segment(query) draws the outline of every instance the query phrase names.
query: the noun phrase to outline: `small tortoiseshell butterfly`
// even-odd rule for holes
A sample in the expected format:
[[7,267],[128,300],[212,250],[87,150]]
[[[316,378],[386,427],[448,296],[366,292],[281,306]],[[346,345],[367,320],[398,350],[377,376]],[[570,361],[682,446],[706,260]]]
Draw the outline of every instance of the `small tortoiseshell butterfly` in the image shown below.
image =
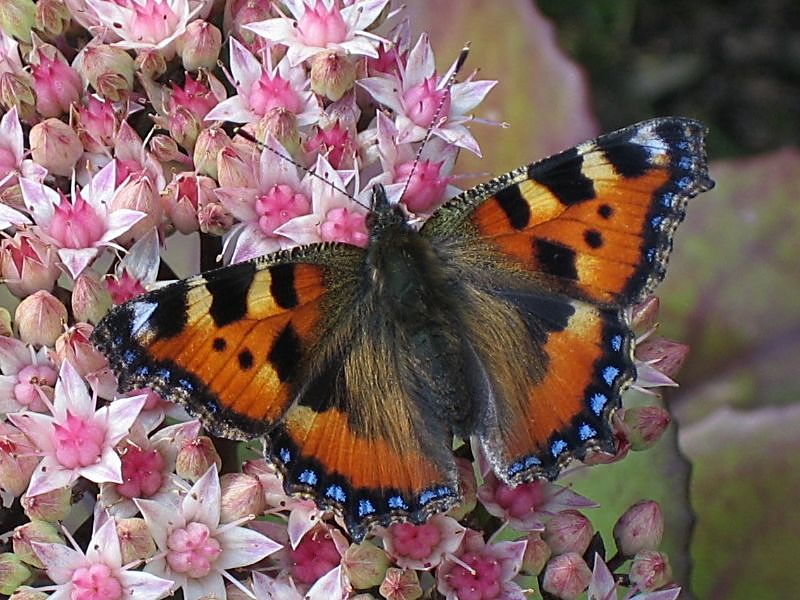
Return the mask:
[[707,173],[703,124],[683,118],[660,118],[633,125],[481,184],[444,204],[419,230],[411,226],[401,208],[388,202],[381,186],[374,188],[368,248],[326,242],[279,252],[180,281],[114,308],[94,331],[93,340],[108,357],[123,390],[149,386],[167,399],[182,403],[215,434],[232,439],[267,438],[268,456],[283,474],[286,492],[313,498],[319,506],[341,513],[353,538],[360,540],[372,524],[404,520],[419,522],[458,503],[460,496],[451,436],[476,437],[498,478],[512,485],[539,476],[554,478],[570,458],[582,459],[591,448],[614,451],[610,415],[635,376],[632,333],[623,309],[643,299],[663,277],[673,235],[689,198],[714,186]]

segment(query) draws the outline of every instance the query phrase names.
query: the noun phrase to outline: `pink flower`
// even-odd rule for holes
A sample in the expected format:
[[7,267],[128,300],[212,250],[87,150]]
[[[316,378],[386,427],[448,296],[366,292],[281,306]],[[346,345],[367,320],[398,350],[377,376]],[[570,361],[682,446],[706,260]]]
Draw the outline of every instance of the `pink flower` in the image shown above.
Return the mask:
[[526,545],[525,541],[489,543],[485,543],[480,532],[467,529],[461,548],[451,557],[446,557],[437,571],[437,590],[446,596],[447,600],[524,600],[525,595],[519,585],[512,581],[520,570]]
[[309,152],[324,155],[334,169],[351,167],[356,153],[355,128],[351,129],[342,125],[338,118],[333,124],[325,128],[318,127],[315,134],[309,138],[305,145],[305,149]]
[[85,383],[69,362],[65,361],[62,365],[55,388],[55,396],[51,415],[27,412],[9,414],[8,418],[38,447],[42,460],[33,475],[27,493],[33,496],[61,487],[72,485],[80,476],[98,483],[106,481],[122,482],[120,460],[114,448],[127,433],[137,416],[146,399],[143,395],[117,400],[108,405],[96,410],[96,399],[89,395]]
[[236,523],[220,524],[220,485],[216,467],[212,466],[192,487],[177,506],[139,498],[135,502],[140,509],[160,551],[147,565],[146,570],[161,577],[172,580],[182,589],[186,600],[197,600],[207,596],[226,597],[223,574],[226,570],[252,564],[277,551],[281,546],[265,536]]
[[113,240],[126,232],[145,216],[142,212],[126,209],[110,210],[109,205],[115,189],[115,169],[113,161],[98,172],[87,186],[75,193],[71,201],[58,192],[35,181],[24,178],[20,180],[23,198],[36,223],[39,236],[57,247],[59,256],[71,276],[75,278],[100,255],[100,250],[113,244]]
[[289,550],[290,572],[295,582],[306,586],[310,586],[324,575],[339,565],[342,555],[331,531],[322,525],[318,525],[301,539],[295,548]]
[[30,63],[34,90],[36,94],[36,106],[38,113],[44,117],[57,117],[69,111],[71,105],[78,101],[84,90],[84,86],[77,71],[70,67],[63,55],[58,49],[49,44],[43,44],[34,35],[34,48],[29,59]]
[[454,519],[445,515],[439,514],[432,517],[424,524],[400,523],[389,526],[382,535],[386,551],[399,567],[409,569],[428,570],[438,565],[447,555],[456,551],[462,542],[466,530]]
[[230,53],[231,83],[235,86],[237,94],[220,103],[204,116],[207,121],[217,120],[247,123],[256,121],[273,110],[280,109],[296,115],[298,125],[307,125],[316,121],[320,114],[320,109],[314,94],[310,91],[308,78],[304,69],[290,65],[288,57],[282,58],[273,68],[269,53],[266,67],[235,38],[230,38]]
[[283,3],[290,12],[292,17],[285,16],[245,25],[245,29],[253,32],[271,42],[285,44],[288,48],[287,57],[291,65],[296,65],[325,50],[339,50],[344,54],[361,55],[377,57],[376,42],[385,40],[365,30],[381,15],[389,0],[356,0],[340,10],[338,0],[288,0]]
[[123,565],[119,539],[114,518],[110,518],[95,530],[85,553],[62,544],[33,542],[33,548],[51,580],[57,585],[56,591],[48,597],[53,600],[66,600],[79,598],[83,600],[121,600],[126,597],[138,600],[158,600],[172,593],[173,582],[148,573],[130,570],[131,565]]
[[[485,97],[497,81],[472,81],[470,76],[467,81],[453,84],[448,90],[447,83],[455,63],[442,77],[436,73],[434,56],[427,37],[423,35],[410,53],[406,64],[401,64],[400,75],[379,76],[362,79],[357,82],[368,91],[376,101],[392,109],[395,114],[395,122],[398,132],[398,143],[416,142],[423,141],[430,128],[431,133],[445,141],[480,155],[477,143],[464,124],[473,119],[468,115]],[[437,110],[441,110],[436,122],[432,121]]]
[[546,518],[567,509],[597,507],[596,503],[572,491],[568,488],[554,484],[548,481],[539,479],[512,487],[500,481],[493,472],[487,475],[484,482],[478,489],[478,497],[488,512],[507,521],[511,527],[520,531],[544,531]]
[[117,117],[114,110],[113,103],[109,100],[92,95],[87,98],[85,104],[74,106],[73,115],[74,125],[81,141],[87,152],[100,153],[113,146],[114,142],[114,137],[118,128]]
[[49,348],[43,347],[37,351],[15,338],[0,335],[0,415],[25,410],[44,413],[48,408],[48,402],[53,398],[54,388],[57,378],[57,371],[49,356]]
[[116,266],[114,276],[109,276],[105,281],[107,287],[115,304],[120,304],[145,292],[155,284],[160,263],[160,249],[158,235],[154,229],[135,242]]

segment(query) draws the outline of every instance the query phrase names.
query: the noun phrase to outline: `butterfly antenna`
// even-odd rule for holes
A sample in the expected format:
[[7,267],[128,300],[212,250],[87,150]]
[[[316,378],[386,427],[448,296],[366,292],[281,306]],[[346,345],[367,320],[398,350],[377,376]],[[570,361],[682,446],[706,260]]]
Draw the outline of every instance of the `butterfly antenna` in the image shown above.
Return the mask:
[[[429,140],[440,116],[447,98],[447,94],[443,94],[424,137],[417,151],[408,176],[406,179],[405,184],[400,195],[401,200],[404,196],[409,186],[413,175],[421,159],[422,151]],[[470,48],[470,44],[468,41],[462,48],[445,85],[446,90],[449,91],[455,81],[455,78],[463,66],[468,56]]]
[[351,194],[344,189],[334,184],[324,177],[295,160],[290,156],[256,139],[253,135],[239,127],[234,129],[234,134],[237,134],[249,141],[255,144],[260,148],[267,150],[298,168],[311,176],[316,178],[325,183],[335,190],[341,193],[357,204],[369,210],[371,209]]

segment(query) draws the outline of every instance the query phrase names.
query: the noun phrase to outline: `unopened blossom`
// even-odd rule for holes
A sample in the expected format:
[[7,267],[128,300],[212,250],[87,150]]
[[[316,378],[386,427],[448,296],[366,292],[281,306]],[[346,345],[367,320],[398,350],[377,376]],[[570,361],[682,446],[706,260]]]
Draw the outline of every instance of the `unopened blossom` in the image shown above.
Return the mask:
[[552,551],[545,541],[541,537],[541,533],[533,531],[525,538],[526,544],[526,549],[523,557],[522,572],[528,574],[538,576],[552,555]]
[[70,26],[71,16],[69,9],[62,0],[39,0],[36,4],[36,29],[53,38],[60,36]]
[[37,519],[53,523],[65,520],[68,516],[72,507],[72,489],[66,486],[35,495],[24,494],[20,502],[27,517],[31,519]]
[[572,552],[582,555],[588,548],[594,534],[594,530],[590,520],[578,511],[570,509],[561,511],[551,517],[547,522],[545,530],[541,536],[551,549],[554,555]]
[[512,487],[502,482],[492,472],[486,476],[484,482],[478,489],[478,498],[489,513],[507,521],[512,528],[522,531],[540,531],[544,529],[547,517],[568,509],[597,507],[596,503],[574,492],[570,489],[542,479],[535,480]]
[[576,600],[587,588],[592,576],[592,572],[580,554],[571,552],[555,556],[546,566],[542,580],[542,589],[553,596],[562,600]]
[[461,544],[466,530],[454,519],[448,516],[439,514],[432,517],[422,524],[400,523],[389,526],[382,535],[385,549],[388,554],[398,566],[408,569],[428,570],[440,564],[447,555],[455,552]]
[[38,463],[38,459],[35,455],[35,448],[30,440],[16,427],[5,421],[0,421],[0,490],[14,497],[21,496],[29,484],[32,474]]
[[34,160],[52,174],[64,176],[70,176],[78,160],[83,152],[83,148],[77,135],[71,127],[59,119],[51,118],[37,124],[31,129],[30,136],[31,154]]
[[406,63],[400,67],[400,76],[384,75],[359,80],[359,84],[367,90],[377,102],[392,109],[395,114],[395,122],[398,132],[398,143],[422,141],[430,133],[449,143],[481,155],[476,141],[465,125],[471,120],[470,113],[485,97],[497,81],[468,81],[447,85],[455,63],[443,76],[436,73],[434,56],[426,35],[422,35],[410,53]]
[[123,564],[127,564],[133,562],[149,558],[155,554],[157,550],[155,543],[143,518],[139,517],[122,518],[116,517],[116,523],[117,533],[119,538]]
[[14,0],[3,2],[0,6],[0,29],[24,42],[31,42],[31,33],[34,27],[36,10],[33,0]]
[[216,66],[222,43],[222,33],[215,25],[202,20],[197,20],[190,23],[181,37],[177,41],[177,50],[180,55],[184,68],[188,71],[195,71],[201,68],[212,69]]
[[419,581],[419,576],[416,571],[409,569],[401,569],[392,567],[387,570],[385,578],[381,583],[379,589],[380,594],[387,600],[416,600],[422,597],[423,591]]
[[110,207],[112,211],[124,209],[135,211],[145,215],[126,232],[119,236],[116,241],[120,244],[127,245],[156,229],[162,228],[164,217],[158,190],[154,181],[146,174],[137,173],[131,175],[118,187],[113,196]]
[[147,523],[161,553],[152,559],[146,566],[146,571],[175,582],[177,587],[182,588],[186,600],[196,600],[211,595],[220,598],[226,598],[223,574],[225,570],[253,564],[278,550],[281,546],[260,533],[234,523],[220,525],[220,485],[216,467],[212,466],[192,487],[178,505],[166,505],[150,500],[135,500]]
[[34,36],[34,48],[29,59],[33,81],[34,90],[36,94],[36,106],[38,113],[44,117],[57,117],[68,112],[72,104],[78,101],[84,89],[80,76],[67,62],[62,53],[54,46],[42,43],[38,37]]
[[87,269],[75,280],[71,300],[72,309],[76,320],[96,324],[112,306],[112,299],[107,287],[96,274]]
[[340,52],[334,51],[326,51],[315,55],[310,60],[311,64],[310,77],[311,89],[316,93],[332,101],[337,101],[347,92],[353,88],[357,75],[356,65],[352,58]]
[[386,575],[386,571],[390,564],[389,559],[385,551],[369,541],[365,541],[359,544],[351,544],[346,550],[341,562],[345,572],[352,586],[357,589],[367,589],[380,585]]
[[619,552],[624,556],[630,557],[642,550],[656,550],[661,543],[664,531],[664,518],[659,504],[651,500],[644,500],[634,504],[619,518],[614,527],[613,534]]
[[356,153],[355,127],[350,128],[342,124],[337,120],[326,127],[318,127],[315,133],[309,137],[304,147],[307,152],[324,156],[334,169],[352,168]]
[[221,127],[209,127],[200,133],[195,144],[193,154],[193,160],[197,173],[201,175],[205,175],[214,178],[218,178],[218,157],[222,151],[231,146],[231,141],[225,132]]
[[83,48],[73,63],[73,67],[81,73],[100,96],[110,101],[119,101],[127,98],[133,88],[135,67],[134,59],[122,48],[102,43],[100,38],[95,38]]
[[166,191],[161,196],[162,205],[166,216],[175,229],[181,233],[188,234],[197,231],[199,226],[198,213],[199,209],[211,202],[216,202],[214,192],[217,187],[216,182],[211,178],[191,172],[184,172],[176,175],[168,185]]
[[91,343],[90,338],[93,326],[83,322],[77,322],[65,330],[57,339],[55,345],[55,358],[60,365],[67,360],[83,378],[108,367],[107,358]]
[[259,516],[266,508],[266,501],[264,497],[264,491],[257,477],[244,473],[225,473],[220,477],[221,493],[221,520],[226,523],[251,514]]
[[661,437],[672,421],[670,413],[663,407],[656,405],[650,406],[635,406],[625,408],[622,414],[622,422],[627,440],[632,450],[642,450],[652,447]]
[[230,72],[231,82],[236,88],[236,94],[220,103],[205,116],[206,121],[231,121],[239,123],[248,123],[256,121],[271,111],[278,109],[286,110],[297,116],[298,125],[307,125],[316,121],[321,113],[314,95],[310,90],[305,70],[300,67],[292,66],[285,56],[273,66],[270,59],[265,66],[235,38],[230,38]]
[[45,543],[33,543],[33,547],[51,580],[58,586],[50,598],[57,600],[79,599],[86,600],[120,600],[134,597],[138,600],[158,600],[172,594],[173,582],[146,572],[132,570],[129,565],[123,565],[120,543],[114,519],[109,518],[95,530],[85,552],[63,544]]
[[359,204],[350,198],[343,191],[346,185],[344,177],[349,181],[350,177],[347,172],[334,170],[326,159],[320,156],[317,160],[315,171],[320,177],[314,177],[311,182],[312,213],[293,218],[275,230],[276,233],[289,238],[297,244],[305,244],[324,241],[336,241],[362,247],[367,246],[368,234],[366,225],[367,203],[366,194],[361,194],[362,198]]
[[16,554],[9,552],[0,553],[0,594],[10,595],[28,580],[32,577],[32,572]]
[[27,344],[46,346],[52,346],[64,328],[68,316],[66,308],[56,297],[46,291],[40,290],[23,299],[17,307],[15,313],[15,321],[20,340]]
[[9,420],[27,435],[36,446],[42,459],[32,477],[27,493],[33,495],[73,484],[80,476],[98,483],[105,481],[121,482],[121,463],[114,447],[127,433],[137,416],[145,400],[144,395],[116,400],[109,405],[96,410],[96,399],[89,394],[84,381],[68,361],[63,362],[56,385],[52,415],[29,412],[15,413],[8,415]]
[[49,355],[49,349],[44,346],[37,350],[17,339],[7,336],[0,336],[0,415],[23,410],[42,412],[47,411],[47,402],[52,399],[58,372]]
[[101,250],[113,244],[113,240],[124,234],[146,215],[142,212],[127,209],[111,210],[109,206],[115,190],[116,169],[114,160],[98,172],[84,189],[76,190],[71,200],[47,186],[26,178],[20,180],[24,201],[36,221],[38,235],[58,248],[58,254],[70,275],[75,278],[99,255]]
[[337,0],[290,0],[283,3],[292,16],[282,16],[260,22],[247,24],[245,28],[274,43],[284,44],[288,47],[287,56],[292,65],[296,65],[317,54],[326,50],[332,50],[351,55],[377,56],[376,43],[385,40],[365,30],[380,17],[389,0],[355,0],[343,8]]
[[[21,176],[37,181],[41,181],[47,173],[46,169],[36,162],[25,158],[25,153],[23,132],[16,107],[13,107],[0,118],[0,191],[18,183],[17,178]],[[0,228],[5,228],[1,224]]]
[[181,477],[191,482],[195,482],[208,471],[211,466],[215,466],[216,470],[220,468],[222,461],[211,438],[207,436],[198,436],[195,438],[182,440],[176,457],[175,472]]
[[486,544],[480,532],[467,529],[460,549],[454,553],[454,558],[446,557],[436,572],[437,590],[449,600],[491,600],[495,598],[503,598],[507,600],[524,600],[525,596],[520,586],[512,580],[520,570],[526,545],[524,541],[509,541]]
[[116,114],[112,102],[94,95],[86,97],[85,103],[73,106],[72,115],[72,122],[86,151],[96,153],[102,152],[109,148],[113,147],[114,139],[118,126]]
[[632,585],[643,591],[651,591],[669,584],[672,580],[672,571],[668,556],[664,553],[653,550],[642,550],[633,557],[630,569],[630,578]]
[[61,273],[57,263],[57,256],[55,247],[29,232],[23,231],[17,231],[13,237],[0,239],[0,276],[11,293],[21,298],[40,290],[51,291]]

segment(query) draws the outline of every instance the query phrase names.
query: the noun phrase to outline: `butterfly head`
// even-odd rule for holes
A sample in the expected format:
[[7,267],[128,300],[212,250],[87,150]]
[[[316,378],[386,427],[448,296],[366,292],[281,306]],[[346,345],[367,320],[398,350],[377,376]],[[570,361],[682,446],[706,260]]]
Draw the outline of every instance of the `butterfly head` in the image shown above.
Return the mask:
[[389,201],[384,186],[377,183],[372,190],[371,210],[367,220],[367,225],[370,232],[370,238],[372,242],[377,238],[382,236],[387,230],[400,230],[408,228],[407,217],[400,204],[394,204]]

